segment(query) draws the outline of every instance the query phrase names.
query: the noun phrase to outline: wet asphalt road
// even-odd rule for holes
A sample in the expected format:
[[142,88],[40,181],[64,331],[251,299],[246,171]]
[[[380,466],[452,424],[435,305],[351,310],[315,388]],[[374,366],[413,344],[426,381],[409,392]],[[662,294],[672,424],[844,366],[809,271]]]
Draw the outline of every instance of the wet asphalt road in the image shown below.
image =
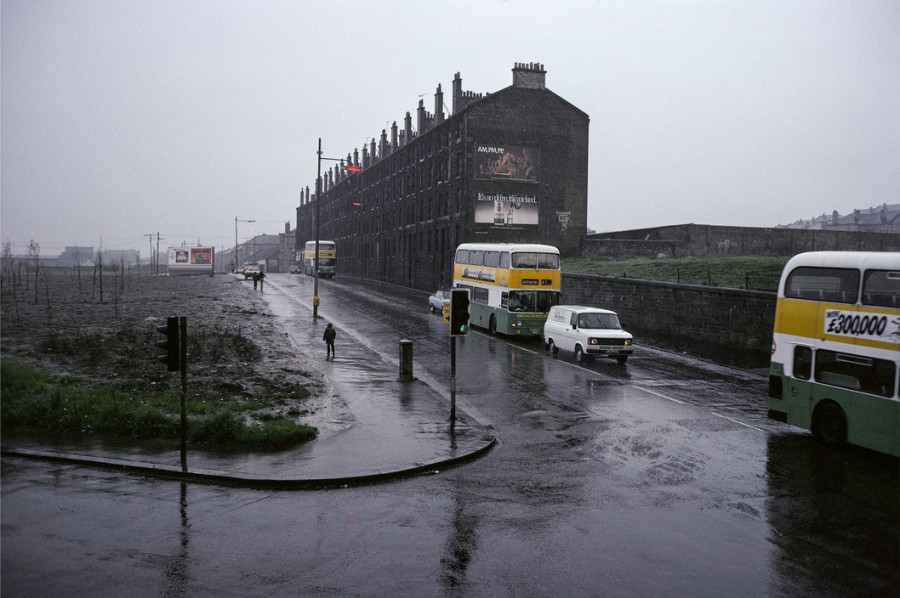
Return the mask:
[[[567,354],[554,360],[538,342],[509,341],[476,332],[457,342],[457,400],[460,408],[494,429],[500,444],[482,460],[435,475],[375,486],[312,492],[271,492],[189,485],[65,465],[4,458],[2,478],[2,592],[4,596],[58,595],[214,596],[796,596],[897,595],[900,584],[900,472],[897,461],[859,450],[825,451],[807,434],[766,419],[765,376],[640,346],[625,367],[606,359],[578,367]],[[389,287],[363,290],[348,281],[320,281],[321,316],[338,326],[338,356],[346,344],[396,359],[399,338],[414,340],[415,376],[446,390],[449,386],[448,340],[442,318],[428,313],[424,294]],[[314,285],[303,276],[271,275],[266,290],[273,311],[286,318],[307,318]]]

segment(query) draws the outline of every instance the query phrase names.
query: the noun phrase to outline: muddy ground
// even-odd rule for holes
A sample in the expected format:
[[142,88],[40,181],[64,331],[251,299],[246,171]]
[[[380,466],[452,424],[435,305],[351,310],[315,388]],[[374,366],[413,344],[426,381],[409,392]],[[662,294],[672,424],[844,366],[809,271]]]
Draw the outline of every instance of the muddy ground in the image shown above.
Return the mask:
[[305,357],[276,326],[275,320],[250,282],[231,275],[163,276],[105,271],[102,279],[91,269],[45,270],[37,274],[4,272],[2,280],[2,326],[0,330],[0,353],[3,361],[37,365],[51,373],[73,376],[84,385],[106,384],[135,395],[169,390],[180,393],[180,377],[156,359],[165,352],[155,345],[166,337],[156,330],[172,315],[187,317],[189,342],[188,391],[189,398],[246,403],[259,412],[293,414],[299,422],[316,426],[316,413],[326,392],[324,375],[315,359]]

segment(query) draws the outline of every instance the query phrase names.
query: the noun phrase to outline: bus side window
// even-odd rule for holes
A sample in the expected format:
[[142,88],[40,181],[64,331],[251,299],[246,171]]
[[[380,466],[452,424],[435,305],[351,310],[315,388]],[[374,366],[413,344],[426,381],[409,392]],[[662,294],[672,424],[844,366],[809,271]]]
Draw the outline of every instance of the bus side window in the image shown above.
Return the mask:
[[502,292],[501,297],[500,305],[502,309],[507,309],[509,304],[509,293],[507,292]]
[[869,270],[865,272],[863,286],[863,301],[866,305],[870,305],[886,307],[897,307],[900,294],[900,272],[888,271]]
[[810,347],[804,346],[796,346],[794,350],[793,373],[793,377],[804,380],[809,380],[811,376],[812,366],[812,351]]

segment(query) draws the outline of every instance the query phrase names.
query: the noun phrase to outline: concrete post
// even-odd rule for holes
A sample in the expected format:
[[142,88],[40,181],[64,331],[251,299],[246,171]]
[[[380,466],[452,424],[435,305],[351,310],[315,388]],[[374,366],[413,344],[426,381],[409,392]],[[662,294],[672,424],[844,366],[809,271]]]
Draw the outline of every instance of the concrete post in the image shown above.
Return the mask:
[[414,380],[413,371],[413,342],[410,340],[404,339],[399,341],[400,351],[400,382],[408,382]]

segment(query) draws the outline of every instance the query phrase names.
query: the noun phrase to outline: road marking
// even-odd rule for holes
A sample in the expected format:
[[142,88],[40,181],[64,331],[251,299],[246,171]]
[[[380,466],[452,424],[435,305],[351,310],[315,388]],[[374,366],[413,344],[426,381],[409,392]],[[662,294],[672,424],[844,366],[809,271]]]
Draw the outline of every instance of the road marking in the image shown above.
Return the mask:
[[726,416],[718,413],[712,412],[712,415],[725,419],[733,423],[755,430],[760,432],[764,432],[764,430],[746,423],[740,421],[731,417]]
[[685,404],[685,402],[674,398],[648,389],[640,386],[634,385],[633,387],[637,389],[647,393],[672,402],[679,404]]

